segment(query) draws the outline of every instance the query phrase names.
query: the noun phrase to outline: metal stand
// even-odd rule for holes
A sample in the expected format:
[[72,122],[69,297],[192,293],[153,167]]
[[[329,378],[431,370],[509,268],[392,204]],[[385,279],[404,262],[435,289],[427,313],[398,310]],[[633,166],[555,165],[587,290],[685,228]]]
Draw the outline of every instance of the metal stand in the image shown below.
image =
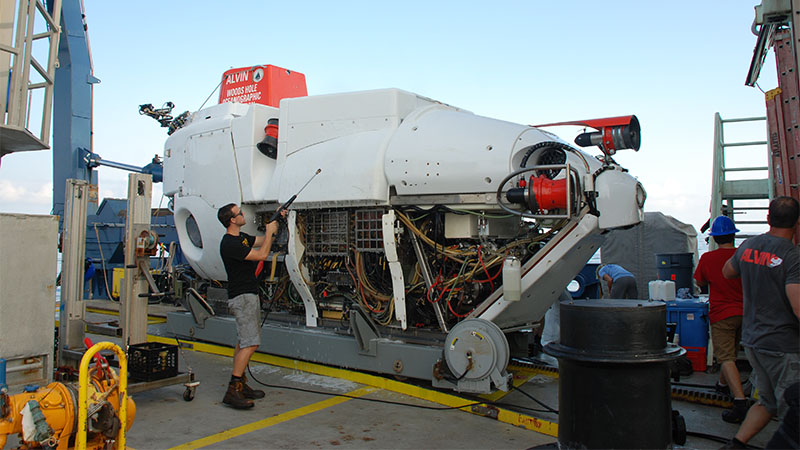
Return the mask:
[[182,373],[172,377],[146,382],[133,382],[128,385],[128,393],[132,394],[156,389],[167,386],[179,384],[183,384],[186,388],[183,394],[183,399],[186,401],[190,401],[194,399],[195,391],[200,382],[195,380],[195,374],[191,372],[187,373]]
[[82,300],[83,293],[85,241],[86,225],[89,191],[89,184],[86,180],[68,179],[66,183],[65,215],[63,229],[62,251],[61,302],[59,321],[59,349],[58,362],[59,366],[68,365],[74,365],[75,360],[69,357],[69,353],[80,349],[81,353],[84,348],[84,314],[85,306]]
[[[147,339],[147,297],[141,297],[140,294],[147,294],[147,282],[142,272],[142,268],[149,274],[149,254],[146,243],[139,241],[141,235],[150,236],[150,224],[152,176],[143,174],[129,174],[128,197],[124,261],[125,267],[124,286],[120,301],[120,322],[123,332],[123,342],[126,347],[133,344],[145,343]],[[152,242],[153,249],[157,242]]]
[[[160,295],[150,273],[150,256],[154,254],[157,246],[157,236],[150,230],[151,210],[152,175],[135,173],[129,175],[126,231],[124,288],[120,300],[120,320],[123,342],[126,347],[147,342],[147,322],[148,298],[152,295]],[[195,390],[199,383],[192,372],[152,381],[133,383],[127,387],[130,393],[140,392],[183,383],[186,389],[183,395],[184,400],[191,401],[194,397]],[[155,291],[150,295],[149,290]]]

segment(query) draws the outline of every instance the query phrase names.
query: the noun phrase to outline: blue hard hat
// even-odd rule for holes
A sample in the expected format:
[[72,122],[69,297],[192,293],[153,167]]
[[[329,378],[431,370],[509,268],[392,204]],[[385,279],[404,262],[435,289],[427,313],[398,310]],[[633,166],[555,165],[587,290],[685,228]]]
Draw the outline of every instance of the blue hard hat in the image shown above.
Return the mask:
[[740,231],[734,225],[733,221],[726,216],[722,215],[714,219],[709,236],[717,236],[734,234]]

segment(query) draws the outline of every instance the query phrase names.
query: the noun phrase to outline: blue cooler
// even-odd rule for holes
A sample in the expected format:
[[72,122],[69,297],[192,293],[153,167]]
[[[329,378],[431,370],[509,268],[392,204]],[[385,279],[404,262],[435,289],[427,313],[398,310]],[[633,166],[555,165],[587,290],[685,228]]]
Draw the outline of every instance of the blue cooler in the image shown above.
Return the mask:
[[687,356],[692,362],[692,370],[704,372],[706,368],[706,360],[709,332],[708,303],[697,299],[666,301],[667,317],[667,323],[676,323],[675,333],[679,336],[678,345],[687,350]]

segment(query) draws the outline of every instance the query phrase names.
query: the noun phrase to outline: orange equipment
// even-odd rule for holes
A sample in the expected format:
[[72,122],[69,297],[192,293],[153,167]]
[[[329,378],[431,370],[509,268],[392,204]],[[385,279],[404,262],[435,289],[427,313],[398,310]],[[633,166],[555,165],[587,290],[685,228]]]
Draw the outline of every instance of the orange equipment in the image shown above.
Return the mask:
[[[10,396],[0,391],[0,448],[4,448],[9,435],[18,434],[22,443],[31,448],[47,446],[60,450],[67,450],[73,437],[76,449],[84,442],[87,449],[104,449],[109,441],[115,441],[115,448],[124,448],[124,434],[120,430],[124,424],[126,432],[132,425],[136,411],[134,401],[125,395],[127,387],[127,366],[123,363],[124,353],[119,351],[121,363],[119,378],[112,370],[99,370],[95,367],[89,369],[88,365],[92,355],[101,349],[117,346],[110,343],[98,343],[84,355],[85,364],[81,364],[81,378],[85,386],[56,382],[15,395]],[[88,411],[86,405],[80,408],[81,398],[89,400]],[[120,397],[125,398],[124,407],[120,406]],[[120,418],[120,411],[124,412],[124,418]],[[81,416],[86,424],[81,426]]]

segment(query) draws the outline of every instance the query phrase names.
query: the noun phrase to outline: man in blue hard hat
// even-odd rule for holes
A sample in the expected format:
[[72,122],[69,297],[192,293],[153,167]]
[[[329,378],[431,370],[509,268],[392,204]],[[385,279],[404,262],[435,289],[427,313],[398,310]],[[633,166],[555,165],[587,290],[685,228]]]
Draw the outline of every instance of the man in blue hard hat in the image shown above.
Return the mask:
[[[792,407],[798,407],[788,402],[784,392],[800,378],[800,252],[792,241],[800,216],[800,201],[791,197],[777,197],[770,202],[767,218],[769,232],[745,240],[723,267],[723,275],[728,278],[742,277],[744,308],[742,342],[748,359],[755,373],[759,396],[758,402],[750,408],[736,435],[724,448],[746,448],[745,444],[768,424],[774,416],[783,416]],[[800,447],[800,436],[785,436],[795,441],[791,446]],[[797,417],[796,411],[791,417]]]
[[734,397],[733,408],[722,413],[723,420],[730,423],[740,423],[746,415],[749,405],[745,396],[736,362],[742,327],[743,300],[741,278],[730,279],[723,277],[722,268],[727,261],[737,251],[734,243],[735,233],[739,232],[731,219],[723,215],[714,219],[709,236],[718,244],[718,249],[702,254],[693,277],[699,287],[709,286],[709,316],[714,355],[721,365],[720,380],[717,384],[719,390],[728,393]]

